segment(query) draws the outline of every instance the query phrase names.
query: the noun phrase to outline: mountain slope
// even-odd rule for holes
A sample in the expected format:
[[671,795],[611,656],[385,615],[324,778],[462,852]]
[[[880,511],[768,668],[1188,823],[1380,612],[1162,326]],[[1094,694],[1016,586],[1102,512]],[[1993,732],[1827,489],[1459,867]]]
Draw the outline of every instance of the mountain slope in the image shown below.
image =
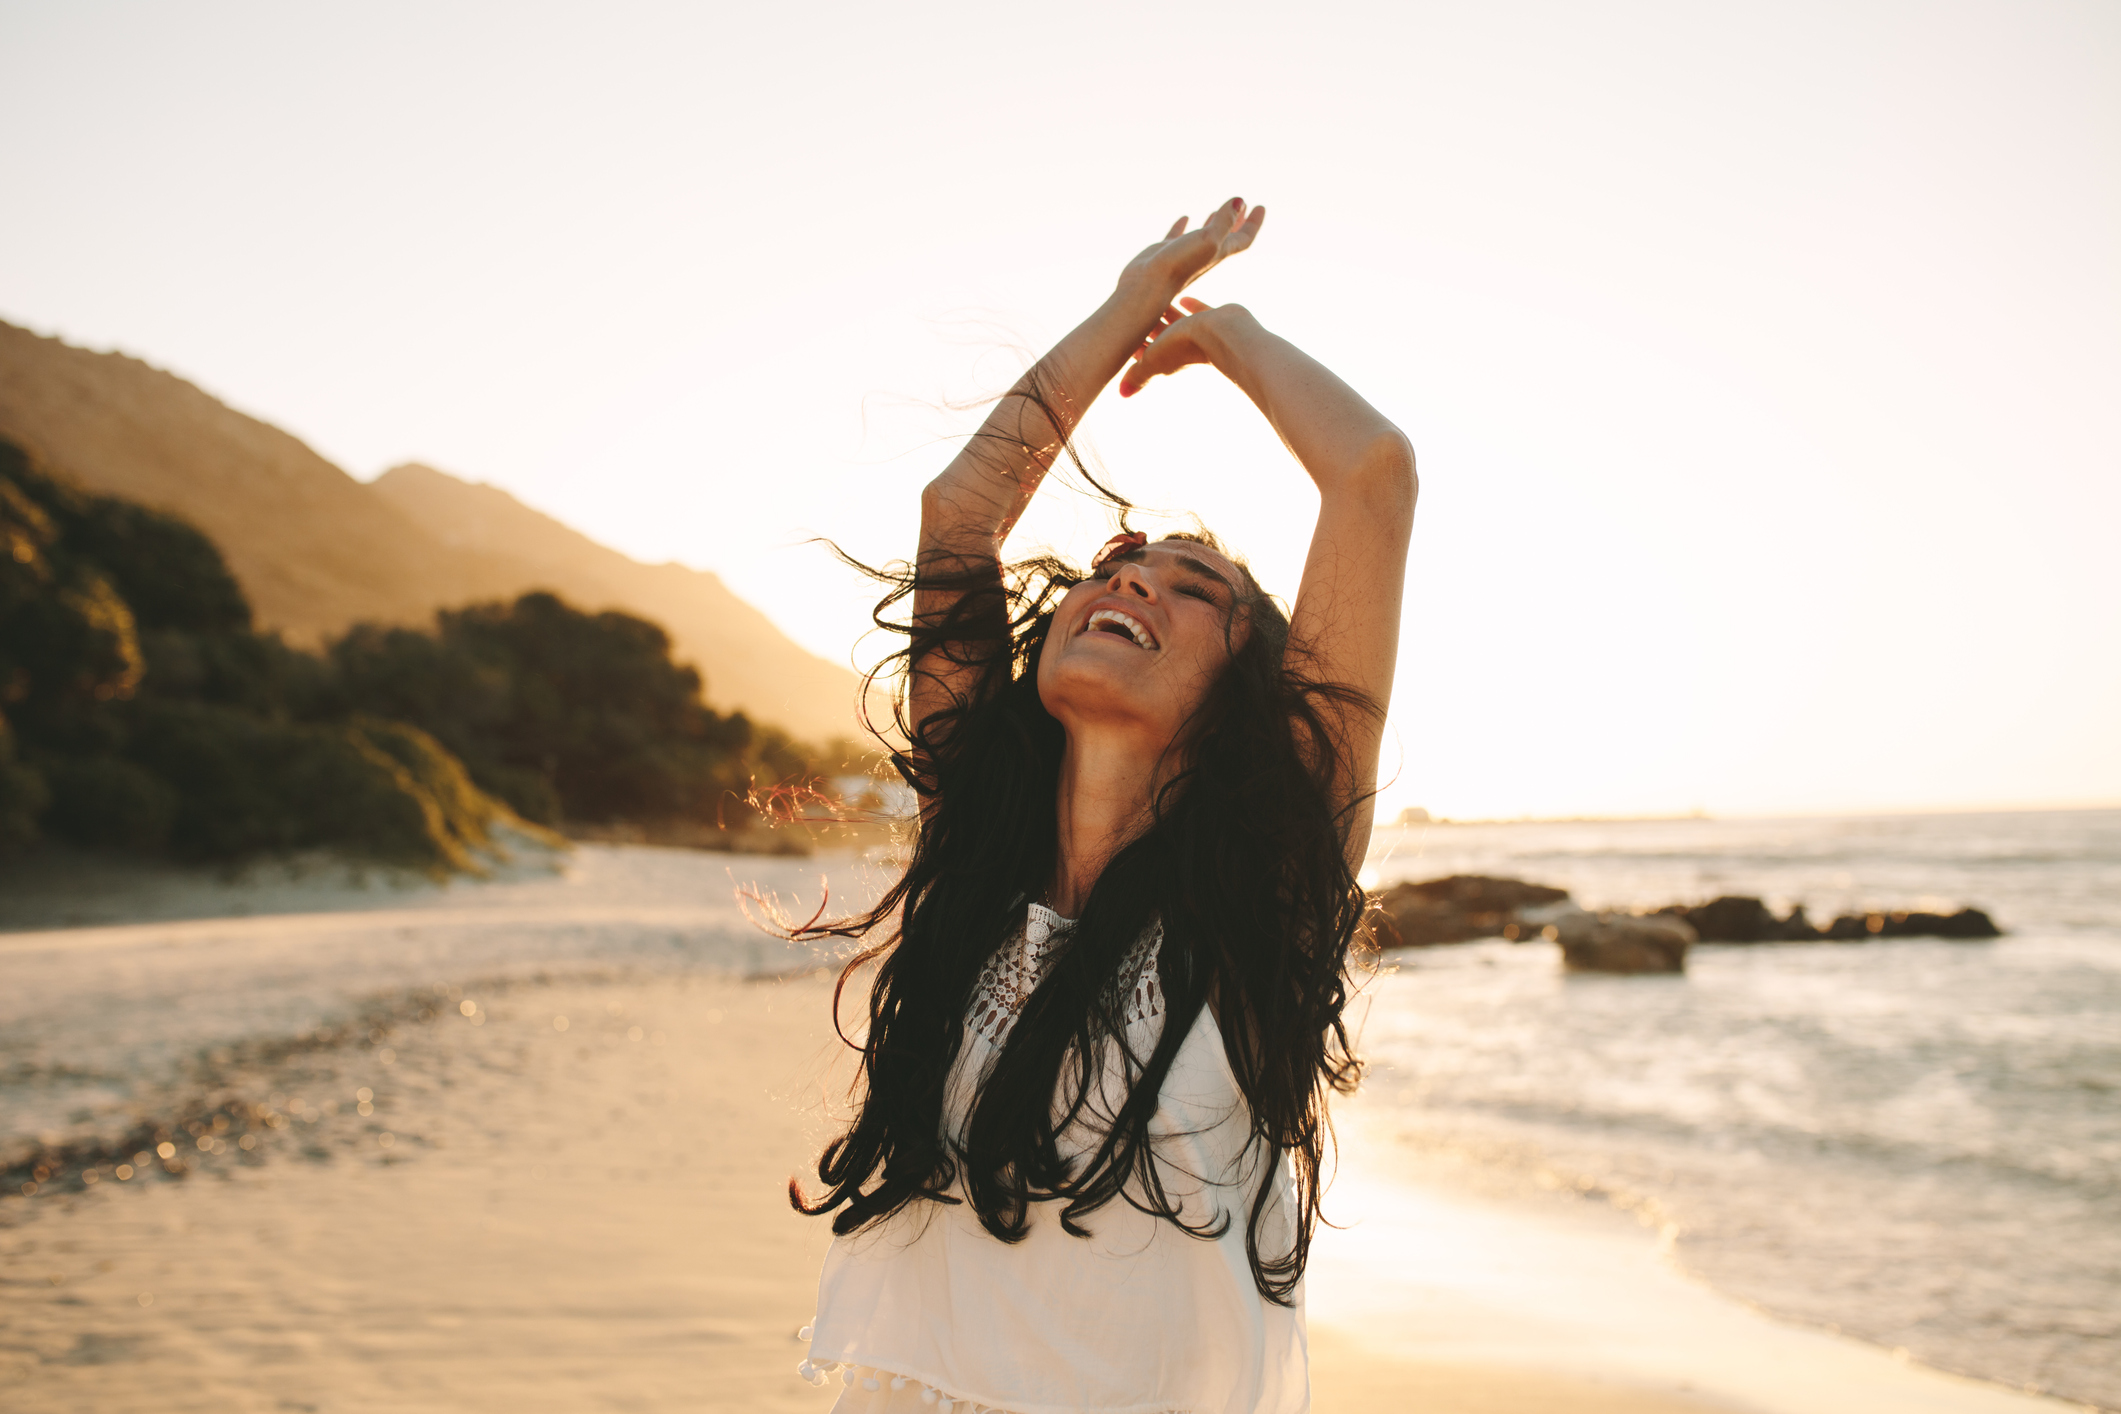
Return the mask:
[[[602,545],[490,485],[470,483],[423,465],[408,464],[393,468],[372,484],[375,492],[453,550],[482,557],[505,558],[536,580],[583,604],[635,606],[669,630],[682,656],[702,666],[711,701],[738,703],[811,738],[853,734],[854,674],[794,648],[763,613],[730,591],[714,574],[671,563],[647,565]],[[796,726],[819,716],[821,706],[837,714],[830,723]]]
[[855,675],[804,651],[711,575],[674,565],[647,566],[606,549],[492,488],[467,485],[432,471],[393,475],[390,489],[360,483],[289,434],[230,408],[178,377],[126,356],[79,349],[0,320],[0,432],[27,447],[51,470],[93,490],[137,500],[188,518],[217,543],[266,626],[311,646],[359,621],[424,624],[437,608],[547,588],[587,609],[620,608],[668,627],[679,657],[700,667],[715,707],[735,708],[813,740],[854,733]]
[[493,567],[443,553],[402,513],[292,436],[227,407],[187,382],[126,356],[91,352],[0,322],[0,430],[37,455],[50,470],[95,490],[176,512],[197,525],[220,547],[265,624],[308,645],[360,618],[418,622],[440,604],[463,601],[493,581]]

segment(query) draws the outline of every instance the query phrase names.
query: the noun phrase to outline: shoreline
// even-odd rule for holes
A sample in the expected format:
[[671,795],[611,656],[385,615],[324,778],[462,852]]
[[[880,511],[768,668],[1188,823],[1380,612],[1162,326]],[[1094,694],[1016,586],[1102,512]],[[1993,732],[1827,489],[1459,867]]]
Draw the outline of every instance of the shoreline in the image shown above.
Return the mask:
[[[823,1024],[831,980],[813,974],[773,980],[547,981],[481,998],[487,1026],[465,1025],[446,1007],[422,1034],[397,1036],[394,1067],[357,1053],[325,1058],[334,1073],[292,1081],[312,1089],[376,1078],[377,1115],[329,1120],[300,1150],[202,1161],[191,1178],[59,1194],[0,1210],[0,1281],[10,1292],[0,1368],[31,1409],[89,1397],[99,1409],[574,1408],[620,1384],[639,1408],[665,1407],[688,1379],[705,1381],[693,1407],[817,1411],[831,1402],[792,1375],[828,1230],[788,1210],[782,1188],[823,1138],[834,1055]],[[1307,1287],[1315,1409],[1573,1414],[2024,1414],[2072,1408],[1898,1362],[1877,1347],[1784,1326],[1686,1280],[1661,1261],[1654,1236],[1608,1214],[1561,1216],[1381,1179],[1393,1155],[1369,1133],[1358,1104],[1342,1108],[1346,1159],[1329,1196],[1346,1228],[1321,1230]],[[690,1135],[658,1130],[643,1114],[675,1101],[690,1116]],[[168,1392],[213,1366],[196,1405]],[[681,1036],[681,1015],[705,1019]],[[502,1064],[479,1063],[499,1042]]]
[[1444,1182],[1396,1180],[1401,1153],[1359,1095],[1335,1108],[1344,1150],[1327,1202],[1343,1228],[1321,1228],[1313,1249],[1312,1322],[1369,1352],[1424,1368],[1472,1358],[1499,1368],[1625,1387],[1757,1414],[2029,1414],[2096,1407],[1932,1368],[1864,1340],[1797,1325],[1724,1294],[1673,1265],[1669,1236],[1618,1210],[1577,1199],[1525,1200],[1479,1196]]
[[[824,1024],[831,980],[815,974],[788,979],[551,980],[479,997],[480,1026],[449,1007],[392,1035],[392,1062],[355,1046],[258,1079],[302,1089],[304,1119],[253,1152],[198,1150],[189,1173],[0,1201],[0,1372],[25,1410],[88,1403],[99,1409],[578,1409],[589,1403],[773,1411],[822,1411],[837,1391],[812,1389],[793,1374],[829,1229],[788,1209],[782,1186],[822,1141],[834,1055]],[[1396,1411],[1418,1389],[1431,1409],[1507,1414],[1705,1414],[1742,1407],[1655,1387],[1654,1379],[1492,1358],[1472,1346],[1409,1357],[1314,1315],[1316,1409]],[[313,1100],[359,1083],[376,1098],[372,1116]],[[658,1122],[672,1108],[687,1116],[683,1127]]]
[[[251,1151],[188,1154],[195,1173],[0,1199],[0,1369],[27,1409],[89,1402],[100,1409],[581,1409],[586,1403],[798,1411],[831,1403],[792,1375],[827,1229],[788,1210],[783,1187],[824,1138],[834,1050],[826,1016],[831,980],[813,969],[778,977],[729,893],[730,868],[799,899],[823,862],[588,848],[559,875],[366,894],[368,905],[0,934],[25,1018],[57,1018],[31,1047],[56,1063],[79,1051],[151,1083],[211,1053],[235,1052],[202,1080],[291,1117]],[[1901,1363],[1879,1347],[1772,1320],[1680,1274],[1658,1250],[1658,1235],[1611,1209],[1492,1200],[1398,1177],[1412,1170],[1360,1096],[1335,1108],[1345,1141],[1327,1215],[1349,1227],[1320,1229],[1308,1291],[1316,1409],[1605,1414],[2022,1414],[2086,1407]],[[399,1007],[377,1031],[304,1052],[224,1044],[298,1035],[302,1016],[350,1014],[386,995],[431,1003]],[[838,894],[860,887],[849,858],[830,862]]]

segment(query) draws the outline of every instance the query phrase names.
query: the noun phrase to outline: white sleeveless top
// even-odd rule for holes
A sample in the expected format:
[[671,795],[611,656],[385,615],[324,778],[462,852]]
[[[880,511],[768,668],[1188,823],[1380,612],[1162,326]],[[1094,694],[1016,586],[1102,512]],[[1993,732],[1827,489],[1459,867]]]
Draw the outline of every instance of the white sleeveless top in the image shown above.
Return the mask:
[[[1118,1198],[1082,1221],[1092,1237],[1070,1237],[1060,1226],[1056,1204],[1032,1204],[1028,1236],[1008,1245],[981,1228],[968,1205],[916,1201],[872,1228],[834,1241],[823,1267],[809,1353],[797,1372],[817,1384],[835,1373],[847,1384],[835,1414],[974,1414],[1074,1414],[1085,1409],[1130,1414],[1295,1414],[1308,1408],[1307,1347],[1300,1286],[1292,1309],[1270,1303],[1256,1289],[1244,1242],[1252,1197],[1263,1179],[1275,1188],[1261,1240],[1269,1254],[1288,1250],[1295,1193],[1285,1162],[1265,1175],[1212,1012],[1203,1007],[1165,1079],[1151,1126],[1152,1150],[1168,1194],[1191,1224],[1230,1219],[1220,1239],[1198,1239]],[[961,1134],[974,1095],[1038,977],[1055,933],[1073,922],[1032,903],[1024,931],[996,954],[976,988],[946,1100],[945,1129]],[[1155,967],[1162,930],[1152,927],[1128,965],[1127,1044],[1145,1060],[1161,1032],[1164,1005]],[[1114,1056],[1089,1109],[1105,1122],[1127,1094],[1124,1061]],[[1070,1130],[1060,1141],[1064,1154],[1093,1148],[1097,1134]]]

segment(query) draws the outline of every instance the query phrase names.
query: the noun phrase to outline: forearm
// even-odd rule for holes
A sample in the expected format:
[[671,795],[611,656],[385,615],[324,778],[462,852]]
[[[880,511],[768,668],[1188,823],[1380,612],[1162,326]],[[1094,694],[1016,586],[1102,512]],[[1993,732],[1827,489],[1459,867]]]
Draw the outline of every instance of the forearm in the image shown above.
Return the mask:
[[1156,326],[1168,299],[1143,281],[1124,281],[1099,308],[1054,346],[997,404],[973,438],[923,492],[923,544],[926,551],[946,554],[993,553],[1019,518],[1084,413]]
[[1240,387],[1263,414],[1326,498],[1354,492],[1404,502],[1404,514],[1411,520],[1415,477],[1412,447],[1400,430],[1336,375],[1287,340],[1267,330],[1241,306],[1221,306],[1197,337],[1215,367]]
[[1354,809],[1347,821],[1350,866],[1359,869],[1371,824],[1366,799],[1374,789],[1385,713],[1393,687],[1406,568],[1417,490],[1413,447],[1396,426],[1329,370],[1286,340],[1266,331],[1243,307],[1227,305],[1194,313],[1202,322],[1191,336],[1199,355],[1236,383],[1259,408],[1320,490],[1320,505],[1291,615],[1290,649],[1303,675],[1354,691],[1356,698],[1323,704],[1336,768],[1331,783],[1338,803]]

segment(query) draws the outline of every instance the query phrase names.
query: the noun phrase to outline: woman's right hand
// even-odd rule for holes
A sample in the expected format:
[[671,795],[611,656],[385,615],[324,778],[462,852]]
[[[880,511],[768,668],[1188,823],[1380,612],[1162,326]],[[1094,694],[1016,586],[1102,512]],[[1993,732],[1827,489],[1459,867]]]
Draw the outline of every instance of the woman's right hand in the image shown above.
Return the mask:
[[1187,232],[1188,218],[1181,216],[1163,239],[1145,248],[1124,268],[1119,283],[1123,289],[1133,285],[1146,298],[1155,299],[1159,310],[1171,303],[1186,288],[1215,265],[1249,247],[1264,223],[1265,207],[1253,207],[1248,211],[1241,199],[1235,198],[1216,209],[1197,229]]

